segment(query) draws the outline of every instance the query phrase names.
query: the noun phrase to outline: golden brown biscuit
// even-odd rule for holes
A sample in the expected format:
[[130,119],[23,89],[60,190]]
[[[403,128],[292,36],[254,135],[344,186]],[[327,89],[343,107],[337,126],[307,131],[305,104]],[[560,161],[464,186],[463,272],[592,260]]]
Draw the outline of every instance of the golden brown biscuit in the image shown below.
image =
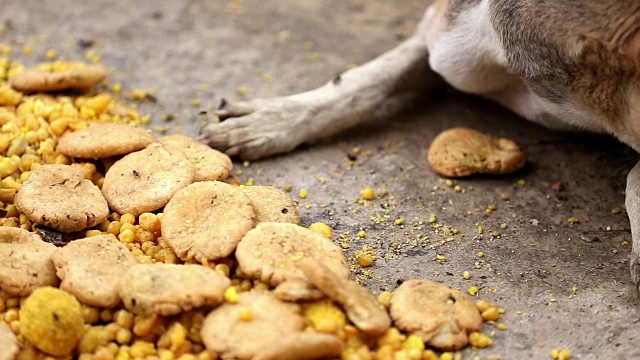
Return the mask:
[[427,159],[430,165],[436,173],[448,177],[463,177],[478,173],[487,174],[504,174],[513,172],[523,167],[526,161],[526,157],[517,144],[511,140],[492,136],[468,128],[453,128],[443,132],[434,139],[428,151]]
[[192,161],[196,170],[194,181],[202,181],[215,180],[222,181],[228,178],[233,165],[229,156],[210,147],[201,143],[194,139],[183,135],[176,134],[164,136],[157,139],[158,142],[166,146],[172,146],[182,151],[189,160]]
[[217,181],[195,182],[177,192],[165,207],[161,226],[163,236],[167,244],[173,249],[177,256],[186,261],[194,259],[198,262],[223,258],[229,255],[235,250],[238,243],[249,230],[253,228],[255,215],[250,199],[235,186]]
[[380,336],[386,332],[391,326],[391,320],[385,308],[370,291],[353,281],[338,276],[326,266],[316,260],[309,258],[303,258],[295,262],[297,266],[302,269],[308,280],[317,288],[330,298],[340,304],[344,309],[348,317],[358,329],[372,336]]
[[117,291],[117,287],[122,275],[128,268],[136,263],[136,259],[129,249],[112,234],[105,234],[72,241],[52,254],[52,258],[58,277],[62,280],[60,288],[72,294],[80,301],[88,305],[106,308],[114,307],[120,303],[120,298]]
[[102,222],[108,217],[109,213],[107,202],[97,186],[89,180],[84,178],[84,172],[77,168],[67,165],[48,164],[39,167],[31,173],[29,177],[23,184],[15,197],[15,206],[34,223],[66,232],[73,232],[92,227]]
[[242,271],[249,276],[275,286],[292,279],[306,279],[305,273],[294,263],[301,257],[309,257],[321,261],[341,278],[348,278],[350,274],[346,258],[340,248],[330,240],[318,233],[298,225],[286,223],[274,223],[269,222],[259,224],[245,235],[239,243],[235,254]]
[[0,244],[0,289],[14,296],[26,296],[38,288],[45,286],[57,286],[59,282],[51,257],[56,248],[54,245],[42,241],[38,242],[18,243],[4,243]]
[[102,191],[110,206],[121,214],[130,213],[136,216],[144,212],[154,211],[165,206],[177,191],[192,183],[195,170],[192,163],[180,151],[167,148],[160,144],[154,143],[143,150],[131,153],[114,163],[106,173],[103,184]]
[[0,244],[13,244],[42,243],[43,240],[38,234],[30,232],[21,228],[18,228],[6,226],[0,226]]
[[180,265],[174,264],[154,263],[156,264],[138,264],[131,267],[123,274],[119,283],[118,290],[126,308],[130,311],[137,314],[148,314],[153,313],[165,316],[173,315],[199,307],[216,305],[224,301],[224,292],[231,282],[228,278],[210,268],[199,265],[191,264]]
[[18,72],[10,78],[10,85],[16,90],[27,93],[38,92],[47,92],[64,90],[69,89],[83,89],[88,88],[101,82],[106,76],[106,72],[102,66],[94,65],[75,66],[67,70],[51,72],[38,69],[26,70]]
[[89,122],[89,127],[81,130],[65,132],[59,140],[56,151],[72,157],[83,158],[105,158],[113,156],[126,154],[143,149],[153,142],[154,138],[150,131],[141,127],[131,126],[127,124],[106,122]]
[[267,222],[284,222],[299,225],[300,221],[298,209],[293,199],[288,195],[276,187],[270,186],[247,186],[242,188],[243,192],[251,199],[256,215],[256,223]]
[[482,325],[482,318],[479,311],[467,295],[455,289],[429,280],[415,279],[404,282],[396,289],[391,300],[390,313],[395,325],[401,330],[410,334],[420,336],[429,345],[442,350],[457,350],[468,344],[468,333],[479,331]]

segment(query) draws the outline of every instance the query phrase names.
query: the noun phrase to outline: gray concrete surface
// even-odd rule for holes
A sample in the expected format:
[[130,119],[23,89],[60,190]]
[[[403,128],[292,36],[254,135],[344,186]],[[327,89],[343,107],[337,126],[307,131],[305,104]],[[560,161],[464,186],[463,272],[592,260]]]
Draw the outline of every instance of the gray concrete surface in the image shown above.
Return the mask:
[[[612,215],[610,209],[624,205],[625,176],[636,155],[610,138],[553,132],[526,122],[487,101],[447,91],[404,100],[404,111],[391,103],[371,124],[320,144],[303,148],[291,154],[252,163],[247,169],[236,163],[244,182],[253,177],[258,184],[293,185],[295,198],[299,189],[308,189],[309,197],[300,200],[303,223],[325,221],[334,227],[336,241],[349,243],[348,255],[368,244],[376,249],[377,258],[373,267],[356,271],[358,279],[375,291],[392,290],[400,280],[418,277],[434,279],[459,288],[480,287],[478,298],[487,299],[507,310],[502,319],[510,328],[506,331],[495,331],[494,345],[487,350],[463,350],[466,359],[499,355],[504,359],[549,359],[550,348],[572,348],[574,359],[640,359],[638,297],[628,274],[629,224],[625,214]],[[360,64],[395,45],[410,33],[428,1],[245,0],[139,1],[3,0],[0,20],[6,30],[0,41],[18,47],[31,43],[36,51],[30,57],[17,56],[30,64],[43,60],[46,49],[53,48],[69,59],[81,59],[85,51],[77,46],[78,40],[97,39],[96,51],[110,70],[110,82],[121,81],[126,89],[157,88],[158,104],[141,104],[141,110],[152,115],[154,126],[163,125],[162,116],[168,112],[177,116],[171,130],[195,135],[205,117],[197,112],[215,107],[222,96],[239,99],[286,94],[316,87],[353,64]],[[499,177],[477,177],[456,182],[466,192],[455,192],[426,165],[425,152],[434,135],[452,126],[467,126],[515,139],[529,155],[529,165],[517,174]],[[358,203],[359,190],[367,186],[389,189],[389,195],[367,205]],[[460,229],[454,241],[426,221],[433,212],[439,224]],[[351,165],[346,156],[356,145],[364,150]],[[565,190],[554,193],[550,184],[561,181]],[[460,274],[467,269],[474,277],[466,282]],[[419,234],[429,237],[430,243],[416,241]],[[356,233],[363,228],[368,235],[357,240]],[[571,225],[566,219],[576,216],[581,222]],[[395,218],[405,218],[405,225],[394,225]],[[491,203],[497,206],[491,214],[484,211]],[[246,87],[247,95],[238,95],[238,87]],[[434,261],[437,254],[446,256],[445,262]],[[502,233],[498,239],[489,236],[494,230]],[[500,200],[501,193],[510,195],[508,201]],[[201,100],[201,106],[191,105],[196,98]],[[478,235],[478,224],[486,229]]]

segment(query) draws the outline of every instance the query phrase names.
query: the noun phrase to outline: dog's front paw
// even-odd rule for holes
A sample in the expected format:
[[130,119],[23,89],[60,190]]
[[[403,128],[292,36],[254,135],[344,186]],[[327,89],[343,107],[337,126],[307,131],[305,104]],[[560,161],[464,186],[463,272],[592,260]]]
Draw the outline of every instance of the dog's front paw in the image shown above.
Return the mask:
[[228,103],[224,99],[216,113],[221,122],[207,124],[201,131],[199,140],[234,157],[252,160],[290,151],[307,140],[307,129],[303,124],[308,117],[308,110],[305,104],[288,98],[256,99],[246,102]]

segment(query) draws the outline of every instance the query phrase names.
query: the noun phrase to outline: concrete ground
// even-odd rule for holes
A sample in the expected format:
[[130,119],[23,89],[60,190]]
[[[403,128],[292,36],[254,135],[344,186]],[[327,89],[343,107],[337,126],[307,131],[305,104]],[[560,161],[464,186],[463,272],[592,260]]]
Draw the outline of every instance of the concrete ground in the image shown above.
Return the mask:
[[[308,197],[299,201],[304,225],[323,220],[334,228],[336,242],[348,244],[347,254],[370,245],[378,255],[373,267],[356,270],[357,278],[374,291],[393,290],[402,280],[424,276],[464,290],[473,285],[479,288],[478,298],[489,300],[506,309],[501,321],[510,327],[505,331],[495,330],[494,345],[486,350],[463,350],[466,359],[499,355],[504,359],[549,359],[551,348],[571,348],[574,359],[640,359],[638,295],[629,279],[628,264],[630,233],[626,213],[612,215],[612,209],[624,206],[625,177],[636,155],[610,138],[553,132],[524,121],[489,102],[449,91],[404,100],[404,111],[392,102],[367,126],[349,131],[340,137],[278,157],[252,163],[248,168],[236,164],[243,182],[252,178],[259,184],[292,185],[295,199],[300,189],[308,189]],[[32,64],[43,60],[45,51],[50,48],[69,59],[82,59],[86,51],[77,42],[96,39],[94,50],[110,70],[109,81],[122,83],[126,91],[135,88],[156,89],[158,102],[141,104],[142,112],[152,114],[153,124],[195,135],[206,116],[198,113],[215,107],[222,97],[236,99],[283,95],[316,87],[352,65],[362,63],[399,43],[410,34],[428,1],[307,0],[75,1],[8,0],[3,3],[0,20],[5,31],[0,40],[17,48],[17,58]],[[440,131],[455,126],[466,126],[513,139],[525,149],[530,161],[524,170],[510,176],[478,177],[456,181],[464,192],[456,192],[429,168],[424,158],[429,143]],[[366,204],[358,202],[360,188],[388,189],[389,195]],[[22,45],[33,45],[34,53],[27,57],[19,53]],[[355,162],[349,163],[348,156],[356,146],[362,149]],[[437,215],[438,230],[427,222],[431,213]],[[175,115],[174,123],[164,123],[161,118],[168,113]],[[550,185],[560,181],[565,189],[556,193]],[[465,269],[474,275],[469,281],[461,278]],[[366,230],[366,238],[356,238],[359,230]],[[405,225],[394,225],[397,218],[405,218]],[[457,235],[448,235],[449,228],[460,229]],[[569,224],[569,217],[578,217],[579,223]],[[485,325],[484,332],[494,332],[493,326]],[[446,261],[436,261],[436,255],[445,255]],[[493,213],[485,210],[495,204]]]

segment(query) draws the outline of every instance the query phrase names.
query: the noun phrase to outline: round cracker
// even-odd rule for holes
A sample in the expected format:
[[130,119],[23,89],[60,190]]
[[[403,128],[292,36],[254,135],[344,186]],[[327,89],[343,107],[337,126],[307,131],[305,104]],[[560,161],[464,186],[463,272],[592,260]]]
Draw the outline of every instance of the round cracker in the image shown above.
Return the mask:
[[0,289],[14,296],[27,296],[36,289],[45,286],[57,286],[59,282],[51,257],[52,253],[57,249],[54,245],[44,242],[30,242],[28,243],[4,243],[0,244]]
[[442,350],[456,350],[465,346],[468,342],[468,334],[475,331],[479,331],[482,325],[482,318],[479,311],[469,297],[460,291],[432,281],[421,279],[406,280],[396,289],[391,300],[390,313],[396,327],[404,332],[421,337],[429,345]]
[[77,168],[67,165],[50,164],[41,166],[34,170],[23,184],[15,197],[15,204],[19,211],[23,213],[32,221],[38,224],[65,232],[79,231],[96,225],[104,221],[109,216],[109,210],[107,202],[97,186],[90,181],[84,178],[84,172]]
[[56,151],[72,157],[83,158],[105,158],[113,156],[126,154],[143,149],[153,142],[154,138],[150,131],[144,128],[121,123],[103,122],[89,122],[89,127],[81,130],[66,132],[59,140]]
[[526,157],[517,144],[511,140],[504,138],[500,138],[479,132],[475,130],[464,128],[453,128],[443,132],[434,139],[428,151],[427,160],[435,172],[445,177],[463,177],[478,173],[485,174],[504,174],[516,171],[523,167],[526,162]]
[[36,69],[22,71],[15,74],[10,78],[10,85],[15,89],[24,93],[57,91],[69,89],[85,89],[97,84],[106,78],[106,72],[102,66],[96,65],[83,65],[66,70],[53,72]]
[[287,280],[294,279],[307,279],[304,273],[297,265],[295,261],[301,257],[309,257],[322,262],[340,278],[348,278],[350,273],[346,257],[338,246],[321,234],[295,224],[266,222],[259,224],[245,235],[238,245],[236,252],[236,257],[242,271],[249,276],[275,286],[279,285]]
[[19,244],[36,243],[40,243],[44,241],[38,234],[30,232],[21,228],[12,227],[6,226],[0,226],[0,244]]
[[182,260],[189,260],[194,259],[199,262],[205,260],[213,260],[225,257],[232,253],[240,240],[254,225],[255,213],[250,200],[238,187],[217,181],[207,181],[194,183],[177,192],[165,207],[162,222],[162,231],[163,237],[167,243]]
[[166,146],[172,146],[184,152],[187,158],[193,162],[196,170],[194,181],[200,181],[217,180],[221,181],[228,178],[233,165],[231,159],[225,154],[197,141],[190,137],[178,134],[162,136],[156,140]]
[[154,143],[143,150],[129,154],[113,164],[106,173],[103,184],[102,191],[110,206],[120,214],[129,213],[136,215],[146,212],[154,211],[163,207],[177,191],[192,183],[194,175],[194,166],[180,151],[165,147],[160,144]]
[[243,192],[251,199],[256,215],[256,223],[267,222],[281,222],[292,223],[298,225],[300,224],[299,212],[294,200],[282,190],[272,186],[248,186],[242,188]]
[[122,275],[128,268],[136,263],[136,259],[129,249],[112,234],[104,234],[73,241],[53,253],[52,258],[58,277],[62,280],[60,288],[70,293],[83,303],[93,306],[108,308],[114,307],[120,303],[120,298],[117,291],[117,287]]

